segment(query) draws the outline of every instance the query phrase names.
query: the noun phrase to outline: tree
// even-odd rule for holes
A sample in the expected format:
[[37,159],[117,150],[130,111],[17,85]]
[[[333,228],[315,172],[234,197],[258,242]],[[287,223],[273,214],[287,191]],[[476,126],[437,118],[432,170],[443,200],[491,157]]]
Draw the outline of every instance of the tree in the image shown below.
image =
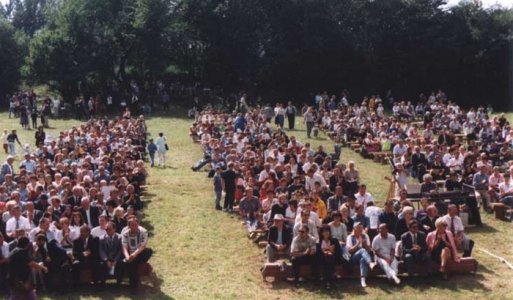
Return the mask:
[[24,39],[22,35],[16,32],[13,26],[4,17],[0,16],[0,92],[0,96],[3,96],[7,93],[11,92],[16,89],[21,77],[21,68],[23,64],[23,59],[26,52],[25,50]]

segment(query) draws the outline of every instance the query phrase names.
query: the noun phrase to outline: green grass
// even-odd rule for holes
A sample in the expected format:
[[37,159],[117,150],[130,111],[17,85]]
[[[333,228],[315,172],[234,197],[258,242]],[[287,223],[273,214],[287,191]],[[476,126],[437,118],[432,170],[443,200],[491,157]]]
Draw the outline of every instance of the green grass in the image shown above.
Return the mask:
[[[454,275],[447,281],[435,277],[413,284],[406,279],[398,288],[381,279],[368,279],[369,288],[362,290],[356,280],[342,280],[334,291],[328,292],[308,284],[298,289],[284,282],[264,283],[259,272],[263,262],[262,251],[246,238],[246,232],[237,217],[215,211],[211,182],[204,172],[193,173],[189,168],[202,154],[199,145],[192,143],[188,135],[191,119],[182,118],[178,111],[170,116],[148,118],[149,131],[154,135],[161,130],[167,136],[170,148],[168,155],[168,169],[150,169],[148,194],[144,197],[147,204],[145,211],[145,225],[151,232],[149,246],[156,251],[151,261],[156,273],[145,282],[143,295],[133,298],[144,299],[327,299],[331,298],[404,299],[452,298],[457,299],[513,299],[513,292],[510,287],[513,271],[478,249],[484,248],[513,262],[513,224],[495,220],[490,216],[484,216],[485,227],[470,230],[470,236],[476,241],[475,256],[480,264],[477,275]],[[354,160],[360,170],[362,181],[368,184],[368,189],[382,205],[389,183],[382,178],[390,172],[388,167],[365,160],[347,148],[343,148],[342,161]],[[101,292],[93,290],[78,291],[60,299],[125,299],[130,298],[125,289],[113,289]],[[50,120],[54,135],[60,130],[68,128],[79,123],[71,120],[63,121]],[[16,121],[8,119],[4,112],[0,117],[0,128],[20,128]],[[21,142],[33,143],[33,132],[19,129]],[[323,137],[311,140],[312,146],[323,144],[332,150],[332,142]],[[301,124],[298,131],[291,132],[302,141],[306,141],[306,135]],[[47,295],[48,299],[55,299],[55,295]],[[6,157],[2,153],[0,161]]]

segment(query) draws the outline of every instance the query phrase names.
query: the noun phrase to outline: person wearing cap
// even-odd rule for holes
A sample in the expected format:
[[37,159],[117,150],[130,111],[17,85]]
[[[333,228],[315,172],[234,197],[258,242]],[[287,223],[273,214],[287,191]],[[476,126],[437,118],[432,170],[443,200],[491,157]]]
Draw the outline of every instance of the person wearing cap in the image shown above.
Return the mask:
[[292,240],[292,230],[284,225],[285,217],[281,214],[275,214],[273,220],[273,225],[269,229],[268,240],[267,238],[268,244],[266,250],[267,262],[274,262],[276,258],[276,253],[283,253],[288,256],[290,253],[290,247]]

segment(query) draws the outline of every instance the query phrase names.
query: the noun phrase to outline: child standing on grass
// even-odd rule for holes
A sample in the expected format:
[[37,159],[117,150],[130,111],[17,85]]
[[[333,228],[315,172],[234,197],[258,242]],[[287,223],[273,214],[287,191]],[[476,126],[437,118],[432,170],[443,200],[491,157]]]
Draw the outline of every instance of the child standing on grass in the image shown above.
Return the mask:
[[149,140],[148,150],[150,159],[151,167],[154,167],[154,163],[155,153],[157,151],[157,147],[152,139]]
[[222,208],[220,204],[221,199],[222,195],[222,186],[221,169],[218,165],[215,169],[215,174],[213,178],[214,191],[216,196],[215,202],[215,206],[216,210],[221,210]]

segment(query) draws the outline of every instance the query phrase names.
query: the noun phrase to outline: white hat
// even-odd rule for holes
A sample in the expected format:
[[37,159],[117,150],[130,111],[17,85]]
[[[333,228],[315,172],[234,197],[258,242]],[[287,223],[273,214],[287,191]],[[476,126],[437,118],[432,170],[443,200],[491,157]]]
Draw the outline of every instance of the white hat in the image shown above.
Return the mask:
[[284,216],[281,214],[276,214],[275,213],[274,218],[275,221],[284,220]]

